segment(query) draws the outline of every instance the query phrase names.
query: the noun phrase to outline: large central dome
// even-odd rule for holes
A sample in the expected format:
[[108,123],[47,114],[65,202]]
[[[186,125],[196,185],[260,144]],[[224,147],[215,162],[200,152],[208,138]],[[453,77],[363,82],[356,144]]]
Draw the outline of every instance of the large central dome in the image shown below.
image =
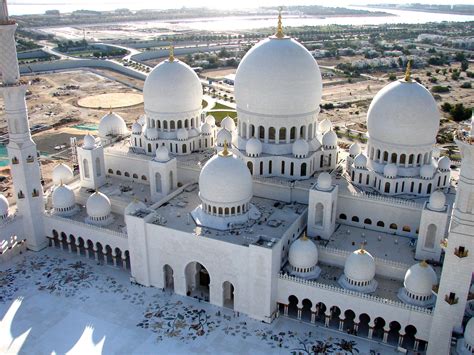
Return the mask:
[[369,108],[367,123],[369,137],[383,143],[412,146],[431,145],[435,143],[439,125],[440,117],[436,102],[431,94],[425,87],[414,81],[398,80],[386,86],[376,94]]
[[143,90],[145,111],[149,116],[157,113],[181,113],[199,110],[202,104],[202,85],[196,73],[186,64],[176,59],[172,60],[166,60],[155,67],[146,79]]
[[296,41],[288,37],[280,38],[272,37],[262,41],[256,45],[244,56],[237,70],[235,81],[235,94],[237,109],[250,113],[257,114],[283,116],[305,114],[313,112],[319,108],[322,92],[322,82],[320,70],[315,60],[307,49]]

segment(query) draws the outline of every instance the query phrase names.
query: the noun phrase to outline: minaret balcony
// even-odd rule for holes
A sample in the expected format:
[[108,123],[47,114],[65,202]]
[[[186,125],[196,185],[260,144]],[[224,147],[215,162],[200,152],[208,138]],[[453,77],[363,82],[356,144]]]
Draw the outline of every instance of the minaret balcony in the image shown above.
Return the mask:
[[451,292],[449,295],[445,295],[445,300],[448,304],[453,305],[458,304],[460,298],[456,297],[456,294]]
[[460,246],[457,249],[456,247],[454,253],[457,257],[461,258],[464,258],[468,256],[468,251],[464,246]]

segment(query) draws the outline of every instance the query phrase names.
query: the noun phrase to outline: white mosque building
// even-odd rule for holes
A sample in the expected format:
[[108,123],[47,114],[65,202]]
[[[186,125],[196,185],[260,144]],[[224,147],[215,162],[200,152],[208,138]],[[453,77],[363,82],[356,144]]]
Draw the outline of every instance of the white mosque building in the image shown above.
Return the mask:
[[60,163],[53,171],[53,188],[43,192],[36,148],[30,134],[25,96],[28,84],[20,79],[14,39],[16,24],[9,19],[5,0],[0,3],[0,57],[1,85],[10,140],[8,150],[17,204],[13,206],[0,194],[0,240],[21,239],[32,252],[51,246],[128,269],[134,282],[147,286],[169,289],[180,295],[202,298],[215,305],[230,308],[270,324],[277,317],[288,317],[429,354],[449,354],[454,335],[458,354],[474,353],[474,290],[472,283],[474,244],[474,128],[457,133],[456,140],[463,159],[454,195],[449,159],[434,153],[440,115],[431,93],[407,76],[384,87],[374,98],[368,112],[368,144],[364,148],[355,142],[347,153],[338,147],[338,139],[330,121],[318,121],[323,82],[317,63],[303,45],[283,34],[280,17],[277,33],[254,46],[241,61],[234,81],[238,120],[226,119],[219,125],[201,109],[203,94],[200,80],[190,67],[171,55],[150,73],[143,88],[145,112],[129,130],[120,116],[112,112],[101,119],[98,138],[88,134],[77,151],[80,174],[75,176],[68,166]]

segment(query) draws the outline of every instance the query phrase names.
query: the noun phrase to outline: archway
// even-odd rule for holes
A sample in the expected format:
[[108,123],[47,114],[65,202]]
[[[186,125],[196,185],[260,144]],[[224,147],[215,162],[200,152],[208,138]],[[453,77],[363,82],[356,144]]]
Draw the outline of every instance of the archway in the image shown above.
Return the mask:
[[207,270],[203,265],[198,262],[192,262],[187,265],[185,269],[186,289],[186,293],[188,296],[195,297],[208,301],[209,301],[210,289],[210,276]]
[[168,290],[174,291],[174,272],[171,266],[167,264],[163,266],[163,274],[164,272],[163,280],[164,280],[163,284],[165,289]]
[[339,323],[340,319],[341,312],[340,308],[336,306],[332,306],[330,309],[330,314],[329,327],[335,329],[339,329],[340,321]]
[[299,302],[297,297],[293,295],[290,295],[288,299],[289,302],[288,307],[288,316],[292,318],[297,318],[298,312],[298,304]]
[[391,345],[397,346],[398,344],[401,326],[397,321],[391,321],[389,325],[389,330],[387,339],[387,343]]
[[353,334],[354,330],[354,325],[355,313],[351,310],[349,309],[344,312],[344,319],[343,330],[348,333],[351,334]]
[[234,291],[235,291],[234,287],[232,283],[228,281],[225,281],[222,286],[223,290],[223,303],[224,307],[232,309],[234,309]]
[[406,349],[413,349],[416,338],[415,337],[417,330],[413,325],[408,325],[405,329],[405,334],[403,337],[402,347]]
[[318,202],[315,209],[315,224],[321,226],[323,223],[324,211],[324,207],[322,203]]
[[156,191],[157,193],[161,193],[162,191],[162,181],[161,174],[158,172],[156,172],[155,175],[155,179]]
[[316,322],[321,322],[319,323],[325,324],[325,313],[327,308],[324,303],[321,302],[316,305],[316,319],[315,317]]
[[368,335],[369,330],[370,316],[368,316],[368,315],[364,313],[359,316],[359,322],[357,335],[360,336],[367,337]]
[[312,306],[312,302],[308,299],[304,299],[302,302],[302,308],[301,319],[308,322],[311,322],[311,318],[312,312],[311,310]]
[[380,317],[376,317],[374,321],[374,325],[372,337],[374,339],[378,339],[382,340],[384,336],[384,328],[386,323],[384,319]]

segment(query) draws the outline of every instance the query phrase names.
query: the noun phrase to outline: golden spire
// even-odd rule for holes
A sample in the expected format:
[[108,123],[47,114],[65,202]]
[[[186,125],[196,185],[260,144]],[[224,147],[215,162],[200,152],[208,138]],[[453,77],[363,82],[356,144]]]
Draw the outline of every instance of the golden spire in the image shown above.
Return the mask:
[[304,232],[302,237],[303,238],[301,239],[305,241],[309,239],[307,236],[306,232]]
[[282,7],[280,7],[279,10],[278,20],[277,31],[275,34],[275,37],[280,39],[284,37],[284,35],[282,25]]
[[363,254],[365,253],[365,243],[363,242],[362,241],[360,249],[360,253]]
[[63,186],[63,181],[61,177],[60,182],[60,186]]
[[169,62],[173,62],[175,58],[174,55],[174,45],[172,44],[170,44],[169,51]]
[[428,266],[428,262],[427,264],[426,260],[424,260],[420,262],[420,266],[423,267],[427,267]]
[[412,60],[410,60],[412,59],[408,60],[405,74],[405,80],[406,82],[410,82],[412,81],[411,78],[411,70]]
[[231,155],[231,154],[228,150],[228,144],[226,139],[224,142],[223,149],[224,150],[219,153],[219,155],[223,157],[227,157]]
[[112,112],[112,106],[113,105],[109,104],[109,114],[112,114],[113,110]]

